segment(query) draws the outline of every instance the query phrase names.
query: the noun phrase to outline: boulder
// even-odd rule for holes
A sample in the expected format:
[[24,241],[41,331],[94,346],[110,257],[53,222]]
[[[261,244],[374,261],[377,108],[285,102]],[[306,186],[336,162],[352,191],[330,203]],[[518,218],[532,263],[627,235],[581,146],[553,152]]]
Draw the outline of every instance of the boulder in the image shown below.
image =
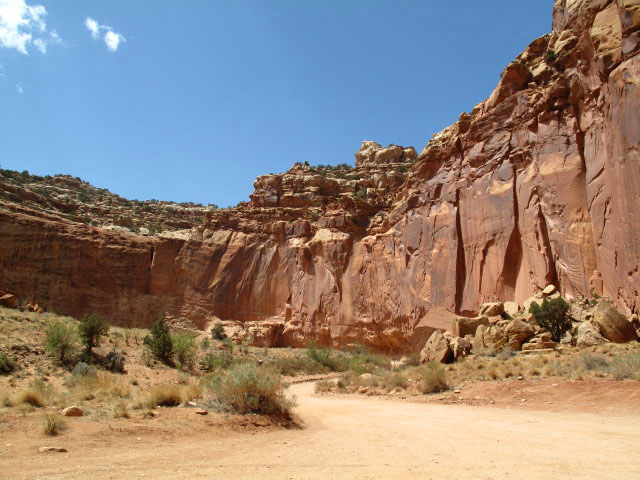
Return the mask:
[[536,302],[540,305],[542,305],[543,301],[542,295],[543,294],[539,293],[529,298],[523,302],[524,310],[525,312],[529,312],[530,307],[532,303]]
[[547,297],[554,294],[556,291],[556,287],[553,285],[548,285],[543,289],[542,293],[544,297]]
[[413,331],[413,336],[411,344],[411,350],[415,352],[420,351],[434,332],[438,330],[443,332],[452,328],[452,323],[459,316],[441,307],[436,307],[429,310],[421,319],[415,327]]
[[592,323],[588,322],[580,322],[575,330],[574,337],[574,344],[579,347],[589,347],[603,344],[606,340]]
[[485,316],[489,317],[494,316],[500,316],[504,311],[504,306],[502,302],[494,302],[490,303],[486,303],[481,306],[479,312],[479,316]]
[[595,309],[593,313],[593,322],[597,327],[602,336],[608,340],[615,343],[624,343],[639,339],[633,327],[623,314],[618,311],[613,304],[607,301],[602,301]]
[[431,336],[420,353],[420,362],[423,363],[433,361],[441,363],[449,363],[453,358],[453,353],[450,348],[449,343],[441,331],[435,331]]
[[475,335],[477,328],[481,325],[489,325],[489,320],[485,315],[480,317],[473,318],[461,317],[456,317],[453,321],[452,327],[451,327],[453,335],[459,337],[463,337],[467,335]]
[[467,356],[471,353],[472,349],[472,343],[468,336],[464,338],[458,337],[454,337],[449,343],[455,360]]
[[71,406],[66,408],[62,410],[62,415],[66,417],[81,417],[85,414],[84,413],[82,408],[77,406]]
[[520,345],[530,338],[535,335],[535,331],[533,327],[529,324],[519,319],[515,319],[507,323],[507,324],[504,328],[504,333],[507,335],[509,344],[517,344],[519,349]]
[[521,350],[525,352],[539,350],[555,349],[559,345],[555,342],[531,342],[523,345]]
[[473,344],[473,349],[474,353],[481,353],[486,351],[493,352],[501,350],[508,342],[508,338],[502,328],[496,325],[488,326],[481,325],[477,329]]
[[0,305],[1,305],[7,308],[15,308],[17,303],[17,298],[15,295],[11,294],[5,294],[0,297]]
[[521,307],[515,302],[509,301],[504,303],[504,312],[511,317],[515,317],[521,310]]

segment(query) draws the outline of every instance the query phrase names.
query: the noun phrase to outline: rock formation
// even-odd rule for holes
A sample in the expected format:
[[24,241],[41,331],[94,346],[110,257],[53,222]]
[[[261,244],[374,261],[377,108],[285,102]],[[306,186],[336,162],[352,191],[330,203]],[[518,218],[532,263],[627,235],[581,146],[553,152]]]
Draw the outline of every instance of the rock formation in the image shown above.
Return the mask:
[[26,204],[15,194],[0,199],[0,288],[7,288],[56,312],[77,316],[94,311],[117,325],[147,326],[159,315],[189,320],[202,329],[213,319],[233,320],[256,332],[249,340],[257,344],[303,346],[310,340],[338,346],[359,342],[387,351],[419,351],[428,337],[415,342],[415,336],[429,331],[429,313],[437,308],[472,316],[484,302],[514,301],[521,305],[551,283],[570,299],[599,288],[625,315],[640,311],[640,209],[635,208],[640,197],[640,6],[636,0],[556,0],[552,33],[535,40],[504,72],[493,94],[448,128],[434,136],[418,157],[414,149],[365,142],[356,156],[356,169],[326,169],[297,164],[286,174],[259,176],[250,202],[226,210],[202,211],[202,223],[190,221],[191,230],[164,232],[152,237],[96,228]]

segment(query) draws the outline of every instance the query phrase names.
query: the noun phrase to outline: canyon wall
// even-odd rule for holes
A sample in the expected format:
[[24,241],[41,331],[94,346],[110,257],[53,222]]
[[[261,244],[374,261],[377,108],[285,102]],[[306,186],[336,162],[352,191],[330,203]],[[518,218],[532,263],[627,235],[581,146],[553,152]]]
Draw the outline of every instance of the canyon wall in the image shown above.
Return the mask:
[[410,351],[425,341],[421,326],[438,323],[441,310],[472,314],[482,302],[497,300],[521,302],[551,283],[560,288],[566,298],[589,294],[591,278],[602,278],[603,292],[628,314],[640,312],[640,56],[640,2],[633,0],[558,0],[555,6],[552,33],[535,40],[504,72],[492,96],[431,140],[418,157],[414,149],[365,142],[356,156],[356,169],[348,175],[322,172],[299,164],[285,174],[258,177],[250,202],[231,209],[205,213],[203,223],[189,230],[147,237],[95,228],[45,214],[11,202],[0,202],[0,284],[53,310],[76,316],[95,311],[117,325],[146,326],[159,315],[189,320],[202,329],[215,318],[240,322],[254,344],[303,346],[312,339],[337,346],[362,342],[385,351]]

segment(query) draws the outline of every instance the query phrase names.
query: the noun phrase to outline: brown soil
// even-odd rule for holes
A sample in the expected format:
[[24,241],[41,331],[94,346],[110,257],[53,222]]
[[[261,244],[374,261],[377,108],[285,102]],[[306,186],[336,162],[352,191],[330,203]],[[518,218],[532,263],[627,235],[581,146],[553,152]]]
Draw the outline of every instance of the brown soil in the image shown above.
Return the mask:
[[[70,431],[53,439],[38,432],[31,414],[24,418],[6,418],[0,434],[0,479],[192,479],[225,478],[332,479],[336,478],[365,479],[415,478],[428,479],[578,479],[639,478],[640,472],[637,459],[640,454],[638,385],[633,382],[592,381],[572,382],[551,379],[538,382],[479,382],[466,386],[459,394],[451,393],[432,397],[430,402],[440,402],[447,398],[492,398],[496,406],[444,405],[383,397],[314,395],[312,382],[294,385],[290,389],[298,398],[297,414],[304,420],[305,429],[273,429],[258,419],[196,417],[190,409],[161,409],[159,418],[99,421],[88,419],[69,419]],[[37,448],[47,445],[66,447],[69,453],[40,453]],[[531,408],[549,410],[542,414],[532,412]]]

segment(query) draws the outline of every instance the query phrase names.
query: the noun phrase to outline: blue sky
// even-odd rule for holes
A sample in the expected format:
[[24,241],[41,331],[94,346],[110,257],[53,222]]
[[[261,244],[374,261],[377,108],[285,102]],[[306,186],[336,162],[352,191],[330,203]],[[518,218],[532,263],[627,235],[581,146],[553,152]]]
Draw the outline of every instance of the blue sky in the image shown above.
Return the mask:
[[68,173],[129,198],[200,202],[229,206],[248,199],[255,176],[284,171],[297,161],[328,164],[350,163],[362,140],[415,146],[419,152],[431,137],[492,93],[502,69],[534,39],[550,31],[553,1],[505,0],[444,2],[427,0],[108,0],[0,0],[0,166],[40,174]]

